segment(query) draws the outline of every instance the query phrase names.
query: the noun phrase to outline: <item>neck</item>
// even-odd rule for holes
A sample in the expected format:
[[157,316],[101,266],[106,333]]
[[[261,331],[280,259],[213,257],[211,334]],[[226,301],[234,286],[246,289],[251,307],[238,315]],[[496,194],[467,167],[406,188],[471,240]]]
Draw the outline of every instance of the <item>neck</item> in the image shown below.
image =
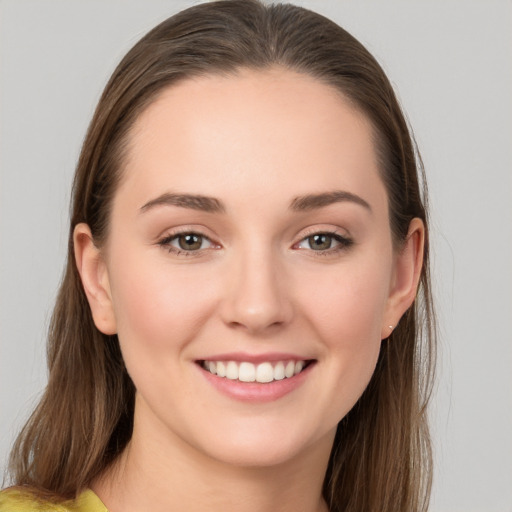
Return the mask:
[[270,510],[281,512],[326,512],[328,508],[322,497],[323,481],[334,436],[333,432],[286,462],[264,467],[247,467],[223,463],[199,452],[179,439],[163,443],[155,437],[143,435],[136,425],[130,443],[113,466],[92,484],[92,488],[102,500],[110,512],[142,512],[150,509],[154,512],[168,512],[172,510],[223,512],[266,512]]

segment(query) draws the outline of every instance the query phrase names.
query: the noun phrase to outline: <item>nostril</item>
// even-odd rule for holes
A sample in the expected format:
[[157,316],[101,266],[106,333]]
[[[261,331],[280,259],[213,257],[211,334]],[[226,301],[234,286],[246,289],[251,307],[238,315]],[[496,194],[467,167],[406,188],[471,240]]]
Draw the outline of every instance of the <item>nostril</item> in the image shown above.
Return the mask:
[[256,332],[269,329],[274,330],[288,323],[292,316],[292,309],[285,285],[277,275],[277,265],[272,262],[262,263],[263,260],[269,260],[265,256],[259,255],[257,250],[244,259],[242,257],[239,265],[235,264],[233,270],[230,274],[231,282],[225,289],[225,293],[219,311],[225,324],[235,329],[243,329],[249,332]]
[[228,326],[234,329],[242,330],[251,333],[255,333],[261,331],[274,331],[280,328],[286,323],[282,321],[276,321],[268,323],[264,321],[258,322],[253,319],[245,322],[234,321],[228,322]]

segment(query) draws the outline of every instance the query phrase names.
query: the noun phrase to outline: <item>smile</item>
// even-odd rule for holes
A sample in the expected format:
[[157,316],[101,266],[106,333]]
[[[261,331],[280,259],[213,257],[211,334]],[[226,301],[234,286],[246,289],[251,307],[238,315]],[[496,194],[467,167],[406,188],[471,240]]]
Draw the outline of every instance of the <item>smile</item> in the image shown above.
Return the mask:
[[218,377],[250,383],[250,382],[267,383],[293,377],[303,371],[308,366],[308,361],[303,360],[295,361],[291,360],[287,361],[263,362],[256,364],[244,361],[212,361],[205,360],[200,363],[205,370]]

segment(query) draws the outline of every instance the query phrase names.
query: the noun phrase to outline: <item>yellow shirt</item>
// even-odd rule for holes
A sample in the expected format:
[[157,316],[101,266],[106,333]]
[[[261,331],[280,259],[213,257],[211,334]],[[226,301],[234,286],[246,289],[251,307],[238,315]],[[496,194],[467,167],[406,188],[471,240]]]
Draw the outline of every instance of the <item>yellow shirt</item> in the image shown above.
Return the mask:
[[11,488],[0,491],[0,512],[109,512],[98,497],[91,490],[87,490],[80,494],[76,500],[68,501],[57,504],[38,500],[28,493],[19,489]]

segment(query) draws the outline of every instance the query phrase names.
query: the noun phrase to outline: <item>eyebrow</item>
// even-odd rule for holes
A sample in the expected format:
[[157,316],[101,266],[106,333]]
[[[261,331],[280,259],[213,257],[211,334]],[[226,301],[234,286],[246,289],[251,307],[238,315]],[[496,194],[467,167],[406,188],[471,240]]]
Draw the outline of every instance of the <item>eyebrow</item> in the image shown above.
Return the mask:
[[337,191],[315,194],[310,194],[298,197],[292,201],[290,206],[293,211],[308,211],[321,208],[335,203],[344,202],[351,202],[359,205],[371,212],[372,210],[370,204],[361,197],[348,191],[337,190]]
[[[217,198],[199,195],[189,194],[165,193],[149,201],[140,208],[141,213],[158,206],[174,206],[207,212],[208,213],[224,213],[226,209],[223,203]],[[371,212],[372,210],[368,202],[359,196],[350,192],[337,190],[339,191],[334,191],[316,194],[310,194],[294,198],[290,204],[290,209],[298,212],[319,209],[340,202],[351,202],[359,205]]]
[[145,204],[140,209],[142,213],[157,206],[175,206],[202,211],[210,213],[221,213],[225,212],[225,208],[221,201],[215,198],[199,195],[169,193],[165,193]]

